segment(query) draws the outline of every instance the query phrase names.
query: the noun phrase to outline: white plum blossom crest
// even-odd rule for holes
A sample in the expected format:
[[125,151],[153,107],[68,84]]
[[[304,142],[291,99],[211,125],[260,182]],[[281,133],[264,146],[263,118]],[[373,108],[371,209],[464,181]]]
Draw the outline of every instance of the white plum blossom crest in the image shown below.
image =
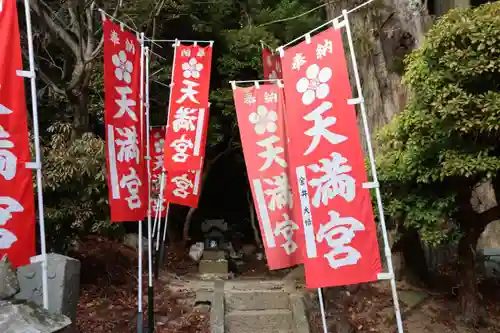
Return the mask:
[[122,80],[126,82],[127,83],[131,83],[131,74],[133,70],[133,65],[131,61],[127,60],[127,56],[125,52],[126,51],[121,51],[117,54],[112,55],[112,62],[115,66],[115,75],[117,79],[121,81]]
[[196,78],[194,79],[200,78],[200,73],[203,68],[203,64],[199,63],[198,62],[196,58],[192,58],[187,62],[182,64],[182,68],[184,77],[187,78]]
[[300,93],[302,93],[302,101],[304,105],[309,105],[313,103],[316,98],[323,99],[327,97],[330,91],[327,82],[331,79],[332,75],[332,71],[329,67],[325,67],[320,70],[319,66],[316,64],[312,64],[307,68],[306,73],[306,77],[302,77],[296,84],[296,90]]
[[261,135],[266,132],[272,133],[276,132],[277,128],[276,122],[277,120],[277,113],[274,111],[270,111],[263,105],[259,105],[256,112],[252,112],[249,116],[249,121],[254,125],[254,129],[257,134]]

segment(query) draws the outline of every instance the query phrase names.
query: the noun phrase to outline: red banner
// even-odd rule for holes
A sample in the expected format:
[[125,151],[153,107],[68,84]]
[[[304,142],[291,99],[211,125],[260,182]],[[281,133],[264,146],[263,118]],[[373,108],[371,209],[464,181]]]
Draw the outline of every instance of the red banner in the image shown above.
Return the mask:
[[274,54],[273,51],[263,46],[262,51],[263,63],[264,79],[282,79],[283,75],[282,76],[281,59],[279,54]]
[[282,59],[287,105],[295,106],[287,113],[287,129],[290,141],[290,168],[292,172],[296,216],[302,215],[306,252],[305,264],[307,287],[312,288],[353,284],[376,280],[381,268],[378,245],[369,189],[362,187],[367,181],[367,177],[354,106],[347,103],[352,96],[340,30],[331,28],[316,35],[310,40],[285,50]]
[[[152,203],[151,201],[152,207],[153,216],[156,216],[159,198],[162,172],[164,165],[164,149],[165,127],[151,127],[150,132],[150,140],[151,148],[150,146],[151,161]],[[166,201],[162,199],[161,216],[166,216]],[[166,182],[166,175],[164,180],[164,187]],[[164,192],[167,189],[163,188]]]
[[147,214],[148,196],[146,178],[146,170],[143,156],[143,145],[142,124],[140,112],[140,45],[135,34],[121,30],[119,25],[114,24],[107,19],[103,23],[103,32],[105,37],[104,46],[105,113],[108,183],[110,195],[111,222],[135,221],[142,220]]
[[191,171],[183,171],[175,170],[168,172],[168,178],[165,196],[166,201],[170,203],[197,208],[200,196],[202,171],[201,170]]
[[204,47],[197,45],[180,45],[175,47],[175,60],[173,66],[173,86],[171,90],[171,100],[169,108],[168,135],[165,140],[165,167],[167,171],[176,170],[198,170],[204,157],[206,143],[208,122],[208,105],[210,77],[212,54],[212,45]]
[[31,257],[35,255],[35,209],[32,176],[32,171],[26,168],[25,163],[31,161],[25,101],[24,78],[17,76],[16,71],[23,70],[18,20],[15,0],[3,0],[3,4],[0,10],[0,148],[0,256],[7,254],[10,261],[16,267],[28,264]]
[[237,86],[233,92],[244,155],[250,184],[264,242],[269,269],[281,269],[302,263],[302,256],[303,236],[296,233],[301,229],[294,218],[293,209],[294,203],[288,177],[289,173],[287,161],[288,157],[284,118],[283,88],[275,84],[261,84],[263,85],[243,88]]

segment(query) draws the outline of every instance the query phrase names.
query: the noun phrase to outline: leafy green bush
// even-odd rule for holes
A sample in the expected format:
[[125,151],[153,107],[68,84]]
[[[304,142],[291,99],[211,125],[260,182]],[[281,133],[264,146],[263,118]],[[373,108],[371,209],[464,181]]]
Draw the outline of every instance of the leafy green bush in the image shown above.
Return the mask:
[[[500,200],[500,135],[500,1],[473,9],[457,9],[451,11],[436,23],[428,33],[421,47],[407,57],[404,81],[409,89],[410,96],[405,110],[380,132],[378,139],[380,150],[377,160],[388,215],[403,222],[406,227],[417,229],[425,241],[434,244],[442,242],[459,233],[459,255],[465,271],[470,272],[473,268],[474,255],[478,238],[488,223],[500,218],[500,210],[497,206],[479,214],[470,202],[476,185],[484,181],[491,181]],[[476,284],[468,274],[469,281],[464,282],[464,288],[472,288],[469,294],[474,294]],[[471,310],[476,304],[474,299],[469,299],[464,305],[464,310]]]
[[70,142],[71,130],[71,124],[57,122],[49,128],[47,132],[51,133],[50,140],[43,145],[43,181],[44,203],[48,245],[50,249],[61,252],[65,252],[73,240],[90,233],[104,233],[119,236],[121,232],[121,224],[109,224],[109,214],[107,185],[105,179],[105,170],[104,141],[87,132],[82,137]]

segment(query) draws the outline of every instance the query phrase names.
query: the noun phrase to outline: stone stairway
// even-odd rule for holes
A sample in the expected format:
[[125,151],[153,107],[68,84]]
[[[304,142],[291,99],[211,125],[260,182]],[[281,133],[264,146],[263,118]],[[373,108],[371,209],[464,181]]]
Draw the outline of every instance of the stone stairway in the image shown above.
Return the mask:
[[287,288],[282,281],[249,280],[227,281],[224,286],[224,333],[309,333],[309,328],[301,295],[290,288]]

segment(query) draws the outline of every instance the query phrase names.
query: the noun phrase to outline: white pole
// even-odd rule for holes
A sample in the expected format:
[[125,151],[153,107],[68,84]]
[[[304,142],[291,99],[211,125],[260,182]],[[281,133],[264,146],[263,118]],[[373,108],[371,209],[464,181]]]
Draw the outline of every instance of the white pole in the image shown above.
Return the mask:
[[162,194],[163,188],[163,178],[164,174],[162,169],[162,174],[160,180],[160,189],[159,194],[157,197],[157,201],[156,205],[155,216],[152,233],[154,236],[157,226],[157,225],[161,219],[161,215],[163,208],[163,202],[161,194]]
[[170,203],[171,202],[167,203],[167,209],[165,211],[165,229],[163,229],[163,244],[165,244],[165,240],[167,239],[167,229],[168,223],[167,225],[168,219],[168,212],[170,209]]
[[384,211],[380,191],[378,184],[378,180],[373,150],[371,142],[371,135],[368,125],[366,111],[356,58],[355,52],[348,16],[347,10],[342,10],[349,46],[351,59],[358,97],[360,102],[360,110],[362,117],[363,125],[365,134],[373,181],[376,185],[375,187],[377,204],[379,213],[379,217],[383,235],[384,245],[384,249],[389,273],[397,325],[399,333],[403,333],[403,327],[395,279],[393,270],[391,252],[388,239],[385,221]]
[[[160,222],[157,235],[156,248],[157,252],[158,251],[160,246],[160,240],[162,235],[161,234],[161,230],[162,226]],[[165,219],[164,224],[167,225],[169,209],[170,204],[169,206],[168,202],[167,205],[165,213]],[[164,238],[163,240],[165,240]],[[161,223],[161,220],[160,221]]]
[[150,122],[149,105],[149,49],[147,46],[145,49],[145,62],[146,60],[145,69],[145,91],[146,89],[145,97],[146,129],[146,155],[148,182],[148,262],[149,282],[149,286],[152,286],[152,227],[151,204],[151,168],[150,145],[150,129],[149,124]]
[[[142,286],[143,279],[142,276],[143,268],[142,270],[143,258],[143,239],[142,220],[138,222],[138,309],[137,328],[137,332],[143,332],[143,318],[142,297],[143,293]],[[141,133],[141,141],[143,137],[143,120],[144,98],[144,54],[145,50],[144,45],[144,33],[140,33],[140,44],[141,48],[140,59],[140,105]]]
[[162,240],[164,245],[164,243],[165,243],[167,231],[168,221],[168,217],[170,205],[170,203],[167,203],[166,211],[165,222],[165,226]]
[[[174,77],[176,58],[176,51],[177,47],[180,43],[181,42],[177,39],[176,38],[173,45],[174,49],[173,64],[172,68],[171,77],[170,89],[169,102],[169,107],[167,115],[167,122],[165,132],[165,137],[167,136],[169,127],[170,110],[172,101],[172,88],[174,85]],[[165,230],[163,238],[163,242],[165,241],[167,224],[168,219],[168,215],[170,203],[167,203],[166,211],[165,224]],[[163,167],[162,173],[162,177],[164,176],[166,171]],[[162,186],[165,179],[163,177],[162,179]],[[161,229],[159,226],[158,235],[159,235]],[[157,241],[157,250],[159,246],[158,242]],[[162,196],[159,198],[161,199],[164,197]]]
[[145,47],[145,52],[145,94],[146,124],[146,153],[148,184],[148,219],[147,223],[148,233],[148,328],[150,333],[153,333],[154,329],[154,312],[153,305],[154,307],[153,278],[153,259],[152,236],[153,238],[152,229],[152,225],[151,206],[152,202],[151,197],[151,157],[150,153],[151,149],[150,144],[150,115],[149,92],[150,87],[149,84],[149,71],[150,61],[149,48]]
[[328,333],[325,310],[324,302],[321,288],[319,288],[317,289],[321,315],[322,319],[323,331],[324,333]]
[[[157,215],[158,219],[157,218],[158,226],[157,233],[156,246],[156,250],[157,252],[159,248],[159,244],[161,225],[161,214],[163,207],[163,202],[164,191],[165,175],[165,171],[166,170],[162,169],[162,173],[160,179],[160,188],[158,200],[158,204],[159,208],[157,211]],[[155,233],[155,231],[152,232]]]
[[35,149],[35,163],[37,187],[38,212],[40,233],[42,280],[43,302],[44,309],[48,309],[48,274],[46,246],[44,212],[42,181],[42,167],[39,132],[38,111],[35,68],[32,27],[29,0],[24,0],[26,22],[27,28],[28,51],[29,57],[29,74],[31,91],[33,124],[33,130]]

